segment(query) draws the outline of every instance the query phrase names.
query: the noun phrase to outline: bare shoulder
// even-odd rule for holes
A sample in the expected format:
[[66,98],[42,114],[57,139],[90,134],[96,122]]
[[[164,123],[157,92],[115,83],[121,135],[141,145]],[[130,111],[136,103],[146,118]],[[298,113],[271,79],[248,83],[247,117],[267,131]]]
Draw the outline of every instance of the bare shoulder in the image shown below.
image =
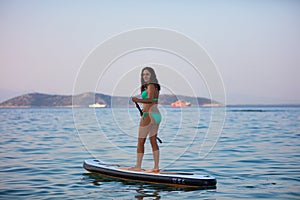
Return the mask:
[[155,84],[154,83],[150,83],[148,86],[148,91],[149,93],[153,93],[156,94],[157,92],[157,88]]
[[155,87],[154,83],[151,83],[148,85],[148,89],[154,90],[155,88]]

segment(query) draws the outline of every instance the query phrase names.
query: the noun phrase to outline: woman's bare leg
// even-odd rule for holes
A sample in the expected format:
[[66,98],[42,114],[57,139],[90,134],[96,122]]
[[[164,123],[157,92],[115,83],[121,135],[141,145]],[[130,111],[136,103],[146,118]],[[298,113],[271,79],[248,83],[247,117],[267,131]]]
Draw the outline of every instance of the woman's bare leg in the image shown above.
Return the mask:
[[160,152],[159,150],[159,146],[158,146],[156,138],[157,134],[155,135],[151,137],[150,136],[150,141],[152,148],[154,162],[154,166],[152,171],[155,172],[159,172],[159,156]]
[[142,162],[144,154],[144,144],[146,140],[146,138],[138,138],[137,154],[136,163],[137,164],[133,167],[129,168],[130,170],[134,170],[138,171],[142,170]]

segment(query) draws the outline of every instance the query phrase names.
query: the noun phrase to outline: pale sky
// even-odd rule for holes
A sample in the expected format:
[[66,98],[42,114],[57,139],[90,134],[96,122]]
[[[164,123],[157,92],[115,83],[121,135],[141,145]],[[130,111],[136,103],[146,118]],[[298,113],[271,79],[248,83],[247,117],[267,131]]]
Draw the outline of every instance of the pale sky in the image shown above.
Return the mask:
[[[211,1],[80,1],[62,1],[48,0],[42,1],[0,0],[0,101],[21,94],[29,92],[38,92],[54,94],[72,94],[75,78],[80,67],[91,51],[112,36],[128,30],[146,27],[155,27],[177,31],[191,38],[203,47],[216,65],[223,79],[228,104],[269,104],[296,103],[300,104],[299,80],[300,70],[300,1],[295,0]],[[131,72],[137,72],[137,77],[135,81],[139,81],[139,72],[134,65]],[[109,93],[104,87],[99,92]],[[207,96],[205,91],[202,96]],[[159,80],[163,82],[168,80]]]

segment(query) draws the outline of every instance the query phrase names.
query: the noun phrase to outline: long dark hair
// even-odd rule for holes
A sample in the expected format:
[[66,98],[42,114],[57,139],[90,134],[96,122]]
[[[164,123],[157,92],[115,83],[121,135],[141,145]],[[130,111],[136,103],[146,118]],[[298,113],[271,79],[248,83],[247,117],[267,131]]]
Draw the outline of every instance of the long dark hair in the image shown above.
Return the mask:
[[154,84],[156,89],[159,91],[160,91],[160,86],[157,79],[156,74],[153,68],[149,67],[146,67],[142,69],[141,74],[141,92],[142,92],[147,89],[147,84],[148,86],[147,82],[146,84],[143,78],[143,74],[144,70],[148,70],[149,71],[151,75],[150,78],[150,82],[149,84]]

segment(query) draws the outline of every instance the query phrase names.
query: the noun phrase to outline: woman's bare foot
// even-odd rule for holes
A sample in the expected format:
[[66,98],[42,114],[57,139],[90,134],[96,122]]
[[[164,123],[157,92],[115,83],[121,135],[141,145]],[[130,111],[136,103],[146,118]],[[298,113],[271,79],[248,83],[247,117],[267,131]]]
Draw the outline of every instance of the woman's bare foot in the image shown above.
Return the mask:
[[152,169],[151,172],[154,173],[159,173],[161,171],[158,169]]
[[137,171],[145,171],[143,169],[135,166],[133,167],[128,168],[128,170]]

